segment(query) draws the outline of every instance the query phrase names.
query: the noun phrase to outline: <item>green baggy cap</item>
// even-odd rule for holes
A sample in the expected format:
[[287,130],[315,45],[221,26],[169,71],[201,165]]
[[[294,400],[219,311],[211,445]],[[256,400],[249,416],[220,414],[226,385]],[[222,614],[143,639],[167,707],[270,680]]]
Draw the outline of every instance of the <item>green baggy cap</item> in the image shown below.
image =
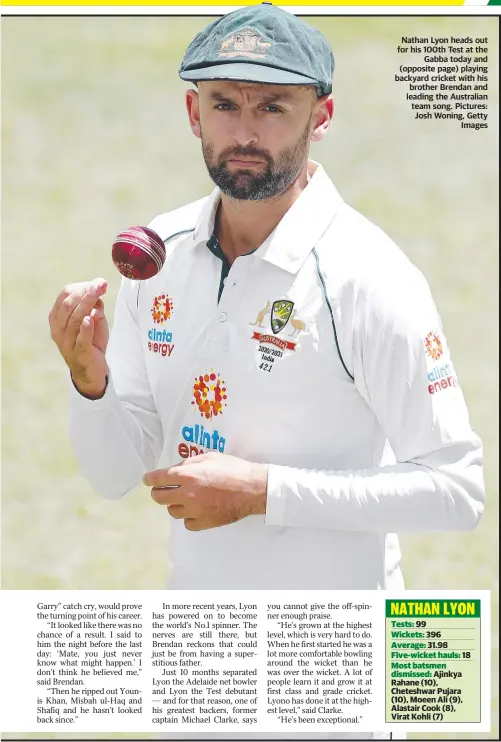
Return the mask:
[[193,82],[219,79],[290,85],[315,85],[319,96],[331,93],[334,67],[334,58],[329,44],[319,31],[292,14],[267,2],[256,6],[246,7],[234,11],[211,23],[196,36],[188,48],[178,73],[182,79]]

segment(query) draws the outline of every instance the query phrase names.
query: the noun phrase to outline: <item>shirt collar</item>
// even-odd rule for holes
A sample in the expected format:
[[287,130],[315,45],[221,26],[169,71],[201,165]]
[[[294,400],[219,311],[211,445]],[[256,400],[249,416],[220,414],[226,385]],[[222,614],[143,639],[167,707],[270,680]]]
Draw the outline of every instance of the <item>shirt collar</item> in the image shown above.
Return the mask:
[[274,231],[255,253],[267,261],[293,274],[297,273],[314,247],[332,222],[344,202],[331,180],[321,165],[311,160],[309,160],[309,171],[312,175],[307,186],[283,217]]
[[220,190],[216,187],[207,198],[199,217],[194,231],[192,237],[195,242],[206,245],[209,240],[212,236],[214,231],[214,225],[216,212],[221,196]]
[[[311,176],[307,186],[283,217],[273,232],[253,254],[262,259],[294,274],[298,272],[307,257],[334,219],[344,201],[322,166],[310,159],[308,168]],[[204,207],[193,235],[194,242],[206,244],[213,234],[215,216],[221,195],[220,189],[216,187],[208,198]]]

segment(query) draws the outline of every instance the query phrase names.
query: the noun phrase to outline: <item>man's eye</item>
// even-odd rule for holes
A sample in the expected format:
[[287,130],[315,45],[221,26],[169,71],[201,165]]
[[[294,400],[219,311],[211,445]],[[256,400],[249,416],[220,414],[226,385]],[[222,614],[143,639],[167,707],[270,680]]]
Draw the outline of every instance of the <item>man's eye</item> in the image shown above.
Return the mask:
[[278,113],[283,112],[281,108],[275,104],[269,104],[264,107],[264,111],[265,110],[272,113]]
[[232,106],[230,103],[223,102],[223,103],[216,104],[214,108],[217,110],[224,111],[231,110]]

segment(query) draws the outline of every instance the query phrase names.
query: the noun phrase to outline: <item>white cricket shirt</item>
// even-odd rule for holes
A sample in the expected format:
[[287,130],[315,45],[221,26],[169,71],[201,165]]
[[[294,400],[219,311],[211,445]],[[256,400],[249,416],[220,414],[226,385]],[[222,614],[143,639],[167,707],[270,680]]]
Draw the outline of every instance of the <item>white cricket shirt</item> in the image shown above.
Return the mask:
[[111,373],[107,391],[101,400],[91,401],[71,390],[71,435],[81,467],[96,491],[108,498],[119,498],[138,484],[144,472],[178,463],[182,458],[212,450],[270,464],[266,515],[248,517],[236,523],[200,532],[186,531],[183,520],[171,520],[169,588],[185,589],[361,589],[402,587],[397,531],[464,531],[474,528],[484,507],[481,440],[470,429],[468,414],[436,308],[424,277],[382,231],[345,203],[321,166],[311,162],[312,179],[271,235],[255,252],[236,258],[229,271],[213,235],[214,215],[221,195],[217,188],[209,197],[154,219],[150,225],[166,242],[167,258],[161,273],[145,282],[122,280],[107,356]]

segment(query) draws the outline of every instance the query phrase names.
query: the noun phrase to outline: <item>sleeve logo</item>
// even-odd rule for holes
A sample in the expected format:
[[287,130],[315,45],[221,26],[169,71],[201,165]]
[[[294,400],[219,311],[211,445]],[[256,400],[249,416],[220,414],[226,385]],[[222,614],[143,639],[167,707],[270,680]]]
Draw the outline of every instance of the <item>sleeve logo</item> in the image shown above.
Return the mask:
[[426,352],[432,359],[432,360],[436,361],[442,356],[443,352],[443,345],[437,332],[429,332],[424,341],[425,348]]
[[428,386],[428,393],[432,395],[446,390],[458,386],[458,381],[454,367],[447,351],[445,339],[440,335],[438,331],[428,333],[424,340],[424,345],[427,356],[431,359],[433,363],[429,363],[427,376]]

